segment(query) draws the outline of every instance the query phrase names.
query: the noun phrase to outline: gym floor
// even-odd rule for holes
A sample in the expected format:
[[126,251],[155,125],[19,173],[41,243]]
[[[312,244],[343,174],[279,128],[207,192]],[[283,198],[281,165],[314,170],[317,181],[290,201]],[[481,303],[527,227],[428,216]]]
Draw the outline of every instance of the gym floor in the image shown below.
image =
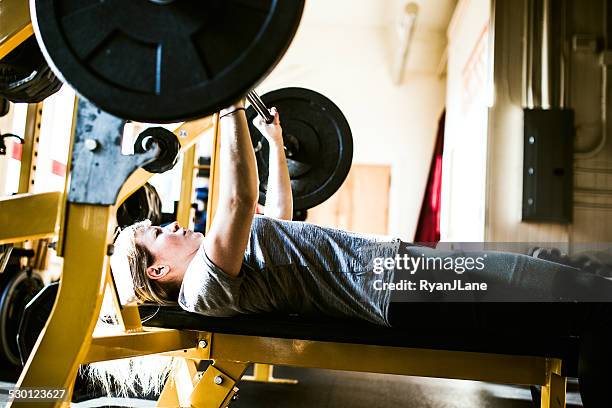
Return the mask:
[[[240,408],[271,408],[290,407],[295,408],[316,407],[320,408],[335,407],[368,408],[373,407],[439,408],[533,408],[530,391],[525,387],[505,386],[480,382],[409,377],[379,374],[344,372],[327,370],[275,367],[275,375],[280,378],[294,378],[300,381],[299,385],[268,384],[244,382],[240,383],[239,400],[231,405]],[[157,402],[132,399],[101,398],[71,405],[80,408],[97,407],[154,407]],[[570,383],[568,387],[568,408],[582,407],[575,385]]]

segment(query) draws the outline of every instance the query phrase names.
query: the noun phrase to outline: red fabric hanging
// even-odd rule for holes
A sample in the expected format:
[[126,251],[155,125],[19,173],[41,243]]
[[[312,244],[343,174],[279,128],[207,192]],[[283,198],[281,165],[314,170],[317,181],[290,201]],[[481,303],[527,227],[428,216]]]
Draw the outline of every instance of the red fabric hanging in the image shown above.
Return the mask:
[[445,116],[446,112],[444,111],[439,121],[436,143],[430,169],[427,186],[420,213],[418,225],[415,235],[414,242],[436,245],[440,240],[440,222],[441,200],[442,164],[444,140]]

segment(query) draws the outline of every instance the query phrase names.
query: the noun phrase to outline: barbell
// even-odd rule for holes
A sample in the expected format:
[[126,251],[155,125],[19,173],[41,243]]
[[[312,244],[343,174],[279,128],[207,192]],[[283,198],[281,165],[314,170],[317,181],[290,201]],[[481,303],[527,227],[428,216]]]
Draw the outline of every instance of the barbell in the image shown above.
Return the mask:
[[[170,1],[138,0],[73,1],[69,0],[31,0],[32,21],[40,48],[53,72],[70,85],[82,96],[103,110],[123,119],[152,123],[178,122],[209,115],[241,98],[257,85],[281,59],[292,41],[303,13],[305,0],[215,0],[204,2],[193,0]],[[301,88],[287,88],[269,93],[261,98],[249,92],[251,107],[247,113],[250,120],[258,113],[271,120],[265,104],[277,106],[282,115],[285,134],[285,144],[296,210],[304,210],[320,204],[338,189],[348,174],[352,159],[352,140],[350,128],[344,116],[335,104],[321,94]],[[168,154],[148,166],[147,171],[164,172],[176,163],[176,144],[167,133],[156,127],[146,139],[167,145]],[[260,202],[264,204],[267,184],[267,144],[259,136],[257,157],[260,170]],[[136,152],[146,150],[143,139],[136,144]],[[251,133],[257,135],[258,131],[251,125]]]
[[[257,159],[259,179],[259,204],[265,204],[268,183],[269,153],[269,145],[252,121],[259,115],[269,124],[274,120],[267,106],[276,106],[281,116],[284,144],[293,195],[293,205],[295,210],[306,210],[322,203],[333,195],[340,187],[348,175],[352,163],[353,147],[352,133],[347,120],[338,106],[322,94],[305,88],[285,88],[268,93],[261,97],[254,91],[249,92],[247,98],[251,104],[246,111],[251,136]],[[180,150],[178,139],[172,132],[160,127],[153,127],[145,130],[136,138],[135,151],[140,154],[145,151],[154,143],[160,146],[161,152],[158,158],[143,168],[153,173],[162,173],[172,168],[177,162]]]

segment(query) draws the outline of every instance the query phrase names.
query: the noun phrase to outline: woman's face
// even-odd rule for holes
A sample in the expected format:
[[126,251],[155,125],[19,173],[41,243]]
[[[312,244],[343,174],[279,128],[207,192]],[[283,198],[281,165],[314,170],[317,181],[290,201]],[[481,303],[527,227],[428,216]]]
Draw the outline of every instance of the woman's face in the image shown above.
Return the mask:
[[168,264],[174,266],[183,266],[182,264],[187,261],[189,262],[195,253],[199,248],[203,240],[203,235],[180,227],[175,222],[164,227],[154,226],[150,226],[136,234],[136,238],[138,242],[146,247],[153,256],[155,263]]

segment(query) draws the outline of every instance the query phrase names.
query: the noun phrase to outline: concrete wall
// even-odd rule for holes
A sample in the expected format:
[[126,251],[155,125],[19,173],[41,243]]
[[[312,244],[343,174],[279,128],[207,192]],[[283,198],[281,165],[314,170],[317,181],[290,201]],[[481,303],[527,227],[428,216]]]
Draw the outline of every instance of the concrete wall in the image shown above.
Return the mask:
[[[261,94],[280,87],[297,86],[306,87],[320,92],[334,100],[346,115],[352,128],[355,145],[354,163],[390,165],[392,169],[389,217],[389,234],[412,240],[415,231],[429,169],[439,118],[444,108],[445,98],[445,79],[436,73],[445,47],[444,30],[422,27],[417,31],[403,84],[393,84],[391,73],[397,47],[395,17],[399,11],[398,1],[384,1],[384,7],[369,1],[340,1],[310,0],[301,26],[292,46],[280,64],[258,89]],[[449,1],[428,2],[430,7],[441,6]],[[386,13],[373,19],[370,13]]]

